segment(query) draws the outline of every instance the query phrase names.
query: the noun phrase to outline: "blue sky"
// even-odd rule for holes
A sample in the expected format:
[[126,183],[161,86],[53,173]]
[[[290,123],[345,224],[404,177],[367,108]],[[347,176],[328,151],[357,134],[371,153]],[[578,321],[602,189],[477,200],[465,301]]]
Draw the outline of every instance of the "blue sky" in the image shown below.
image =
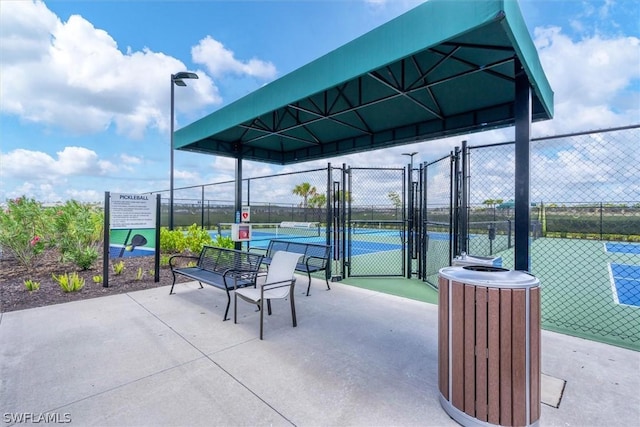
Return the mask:
[[[200,80],[188,82],[187,88],[176,87],[176,130],[380,25],[420,3],[412,0],[236,1],[193,0],[189,1],[146,0],[142,1],[59,1],[1,0],[0,5],[0,202],[23,195],[47,202],[68,200],[101,201],[105,191],[133,193],[169,189],[170,73],[189,70],[198,73]],[[520,7],[555,94],[555,120],[533,124],[534,137],[640,123],[640,7],[636,0],[520,0]],[[175,156],[176,187],[230,180],[234,175],[233,160],[176,151]],[[449,152],[461,139],[457,138],[391,149],[329,160],[354,166],[405,165],[408,159],[400,154],[409,150],[419,152],[415,162],[434,160]],[[326,166],[326,161],[283,167],[246,162],[243,176],[247,177]],[[511,129],[470,135],[467,139],[471,145],[512,139]],[[637,159],[639,147],[631,152]]]

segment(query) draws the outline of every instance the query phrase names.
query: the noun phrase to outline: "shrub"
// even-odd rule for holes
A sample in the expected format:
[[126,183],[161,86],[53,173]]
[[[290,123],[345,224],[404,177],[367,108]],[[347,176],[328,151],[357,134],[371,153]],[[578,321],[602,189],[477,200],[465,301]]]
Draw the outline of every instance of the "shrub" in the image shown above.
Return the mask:
[[185,237],[186,241],[186,248],[193,253],[200,253],[204,245],[211,245],[213,241],[208,231],[200,227],[195,223],[188,227],[187,232]]
[[91,268],[99,256],[98,250],[94,247],[87,247],[83,249],[80,249],[69,256],[73,263],[81,269],[84,270]]
[[123,261],[119,261],[119,262],[114,264],[113,266],[113,270],[115,275],[120,275],[124,272],[125,268],[125,265]]
[[64,206],[55,209],[53,216],[53,223],[56,245],[60,248],[63,262],[70,262],[84,270],[90,268],[99,256],[98,248],[103,236],[104,213],[100,210],[85,204],[72,200],[66,202]]
[[213,245],[219,247],[223,248],[234,249],[235,245],[235,243],[230,236],[225,236],[217,235]]
[[81,290],[84,286],[85,282],[84,278],[79,277],[77,273],[74,273],[57,276],[54,274],[52,274],[53,279],[58,283],[60,287],[65,293],[74,292]]
[[24,285],[27,291],[32,292],[32,291],[36,291],[40,289],[40,282],[37,282],[30,279],[24,281]]
[[50,222],[47,217],[47,213],[43,210],[41,204],[33,199],[21,198],[7,201],[7,206],[5,210],[0,210],[0,245],[3,249],[15,256],[19,263],[29,271],[34,267],[45,248],[50,235]]
[[186,240],[183,232],[179,230],[170,230],[166,227],[162,227],[160,231],[160,248],[161,252],[166,253],[176,253],[183,252],[186,248]]
[[160,266],[164,267],[169,266],[169,263],[171,256],[172,255],[162,254],[160,256]]
[[211,245],[213,241],[207,230],[201,228],[195,223],[187,228],[186,232],[179,230],[170,230],[166,227],[161,228],[160,237],[160,250],[164,253],[180,253],[188,250],[194,253],[199,253],[204,245]]

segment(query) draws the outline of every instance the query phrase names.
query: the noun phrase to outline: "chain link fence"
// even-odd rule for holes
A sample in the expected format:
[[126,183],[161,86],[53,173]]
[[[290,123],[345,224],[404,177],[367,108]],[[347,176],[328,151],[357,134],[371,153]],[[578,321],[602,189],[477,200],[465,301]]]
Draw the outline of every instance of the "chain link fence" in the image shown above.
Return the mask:
[[327,184],[327,168],[285,173],[261,177],[256,177],[245,180],[243,187],[247,193],[246,203],[251,206],[251,222],[260,223],[279,223],[284,221],[299,222],[315,222],[322,223],[326,222],[327,211],[326,210],[328,193]]
[[[534,139],[531,144],[531,252],[531,272],[540,279],[542,287],[542,325],[547,329],[640,350],[640,161],[640,125],[622,128]],[[327,222],[331,220],[334,272],[344,276],[350,267],[353,275],[397,275],[419,264],[419,276],[436,287],[438,269],[449,265],[458,244],[459,222],[452,207],[458,203],[461,176],[459,162],[465,151],[458,151],[412,171],[414,181],[422,181],[417,192],[408,192],[405,170],[333,167],[243,179],[243,204],[250,204],[252,223],[317,222],[325,233]],[[514,268],[514,143],[507,142],[488,146],[468,147],[468,204],[464,205],[469,234],[464,246],[471,255],[501,257],[504,268]],[[174,190],[174,223],[178,228],[196,224],[214,231],[219,223],[230,223],[235,221],[235,182],[229,181]],[[369,256],[371,265],[345,263],[345,259],[352,261],[366,252],[366,245],[381,239],[394,239],[386,253],[390,260]],[[405,235],[409,194],[423,194],[417,200],[420,237]],[[164,190],[161,223],[168,225],[168,192]],[[419,245],[417,259],[409,241],[412,236]],[[405,258],[409,247],[412,259]],[[396,258],[394,251],[404,254]]]
[[452,173],[452,154],[424,165],[423,179],[426,190],[423,208],[425,212],[423,216],[424,228],[428,237],[425,241],[424,249],[422,253],[424,270],[423,279],[432,286],[438,288],[438,273],[441,268],[449,266],[451,262],[452,250],[451,240],[453,232],[452,227],[453,220],[451,211],[453,178]]
[[[531,252],[531,272],[540,279],[542,288],[542,326],[547,329],[640,350],[640,178],[640,126],[612,130],[574,134],[534,140],[531,144]],[[513,268],[513,248],[512,233],[514,189],[514,143],[470,148],[469,253],[482,256],[500,255],[506,268]]]
[[347,206],[347,243],[348,275],[353,277],[382,276],[403,276],[405,272],[405,260],[406,248],[410,243],[410,236],[406,235],[405,218],[405,168],[348,168],[348,185],[344,195]]
[[[327,168],[243,179],[243,204],[251,206],[251,222],[276,224],[284,221],[297,222],[326,222]],[[184,228],[194,224],[209,230],[217,230],[221,223],[235,223],[235,181],[223,182],[174,189],[174,227]],[[161,194],[162,199],[161,216],[161,226],[169,226],[169,191],[161,191],[150,194]]]

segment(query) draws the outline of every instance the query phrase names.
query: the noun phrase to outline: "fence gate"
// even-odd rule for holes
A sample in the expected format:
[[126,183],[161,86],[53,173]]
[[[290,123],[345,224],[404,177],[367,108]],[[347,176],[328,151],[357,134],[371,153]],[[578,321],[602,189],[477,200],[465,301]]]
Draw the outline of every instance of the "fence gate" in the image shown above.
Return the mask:
[[404,276],[406,272],[405,262],[407,237],[405,215],[405,168],[353,168],[349,167],[346,174],[347,180],[346,191],[338,195],[344,198],[347,208],[345,245],[346,249],[345,265],[348,277],[395,276]]
[[424,164],[421,175],[422,185],[424,191],[420,206],[423,236],[420,247],[420,277],[432,286],[438,288],[438,275],[439,269],[450,265],[451,261],[453,248],[451,243],[454,239],[456,225],[453,208],[455,196],[458,193],[456,189],[458,173],[458,153],[453,153],[433,162]]

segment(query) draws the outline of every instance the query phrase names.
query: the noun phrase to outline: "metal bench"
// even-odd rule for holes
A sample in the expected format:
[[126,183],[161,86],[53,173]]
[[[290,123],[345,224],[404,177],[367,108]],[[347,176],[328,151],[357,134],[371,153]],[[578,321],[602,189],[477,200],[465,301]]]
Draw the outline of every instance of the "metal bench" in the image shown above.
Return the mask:
[[[237,250],[208,246],[204,246],[199,256],[177,255],[171,257],[169,263],[173,276],[173,281],[170,291],[172,295],[178,274],[198,281],[201,289],[203,283],[225,290],[228,299],[223,319],[226,321],[231,301],[230,290],[250,286],[255,286],[257,278],[260,272],[260,267],[263,261],[263,255]],[[197,260],[195,266],[177,268],[175,262],[179,259],[186,259]]]
[[[309,296],[311,281],[311,273],[325,271],[325,280],[328,290],[330,290],[328,279],[330,275],[330,261],[331,247],[326,245],[274,239],[270,241],[262,262],[267,265],[269,265],[274,254],[279,251],[298,253],[303,256],[296,266],[296,271],[306,273],[309,280],[306,295]],[[252,251],[258,249],[259,248],[252,248]]]

